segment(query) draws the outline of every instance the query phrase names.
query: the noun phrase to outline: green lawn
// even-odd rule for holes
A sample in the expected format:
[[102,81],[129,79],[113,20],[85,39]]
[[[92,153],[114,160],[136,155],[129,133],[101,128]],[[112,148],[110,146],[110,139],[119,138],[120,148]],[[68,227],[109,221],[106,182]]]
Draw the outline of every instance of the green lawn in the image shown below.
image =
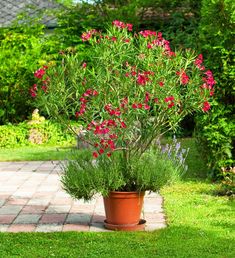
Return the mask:
[[226,197],[219,197],[215,195],[215,190],[217,186],[204,179],[205,175],[205,167],[196,150],[193,140],[189,139],[184,139],[184,146],[191,146],[191,151],[188,161],[190,168],[188,173],[182,181],[173,186],[164,188],[161,192],[164,197],[164,206],[167,218],[168,228],[153,232],[131,232],[125,233],[121,232],[101,233],[78,233],[74,232],[58,233],[0,233],[0,257],[92,257],[136,258],[155,257],[177,257],[181,258],[188,257],[202,258],[206,257],[217,258],[235,258],[235,221],[234,217],[235,207],[235,201]]

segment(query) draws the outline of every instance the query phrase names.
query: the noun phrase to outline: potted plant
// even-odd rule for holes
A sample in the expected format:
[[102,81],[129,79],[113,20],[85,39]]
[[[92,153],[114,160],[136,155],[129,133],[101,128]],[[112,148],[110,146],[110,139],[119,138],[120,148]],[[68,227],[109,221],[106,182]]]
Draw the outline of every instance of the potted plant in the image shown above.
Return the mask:
[[[207,112],[210,108],[209,99],[213,94],[214,79],[210,70],[205,71],[202,55],[196,56],[192,50],[173,52],[168,41],[164,39],[161,33],[147,30],[132,34],[132,24],[126,24],[120,21],[114,21],[105,34],[93,29],[81,35],[84,46],[83,54],[62,53],[62,60],[61,64],[45,66],[36,71],[35,75],[40,82],[33,86],[30,91],[32,96],[37,99],[39,106],[73,130],[70,121],[75,119],[83,123],[83,131],[78,138],[92,147],[81,153],[77,152],[65,165],[62,181],[65,190],[75,198],[82,198],[88,201],[95,193],[101,193],[104,197],[104,203],[108,205],[106,209],[106,227],[119,229],[117,219],[121,219],[121,223],[128,229],[139,223],[142,199],[146,190],[157,191],[161,186],[173,182],[185,167],[183,162],[185,158],[178,145],[165,151],[153,144],[170,130],[176,130],[181,120],[190,113],[197,111]],[[126,221],[128,204],[123,209],[126,213],[123,218],[110,218],[110,205],[125,197],[117,197],[117,191],[122,195],[127,192],[137,203],[137,215],[133,216],[132,221]],[[115,208],[114,216],[118,213]],[[131,208],[131,216],[134,208]]]

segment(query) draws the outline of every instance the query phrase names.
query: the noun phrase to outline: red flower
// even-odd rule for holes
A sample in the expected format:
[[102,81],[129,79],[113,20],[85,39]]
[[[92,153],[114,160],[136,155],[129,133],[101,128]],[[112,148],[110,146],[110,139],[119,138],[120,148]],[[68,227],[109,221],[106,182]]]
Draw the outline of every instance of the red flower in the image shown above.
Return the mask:
[[145,103],[144,108],[145,110],[149,110],[150,108],[150,106],[146,104]]
[[145,97],[145,101],[143,102],[148,103],[150,99],[150,93],[148,92],[146,92]]
[[93,35],[97,33],[98,32],[94,29],[87,32],[84,32],[81,37],[83,42],[89,40],[92,36]]
[[37,91],[37,84],[34,84],[32,88],[34,91]]
[[138,105],[134,103],[133,105],[132,103],[132,108],[135,109],[139,108],[138,107]]
[[127,127],[125,123],[126,122],[121,121],[120,124],[121,124],[120,127],[122,128],[126,128]]
[[174,96],[170,96],[164,99],[165,102],[173,101],[174,100]]
[[112,155],[109,151],[107,154],[107,157],[110,157]]
[[79,116],[79,112],[75,112],[75,117],[78,118]]
[[154,98],[154,102],[157,103],[159,103],[159,99],[158,98]]
[[128,31],[132,31],[133,27],[133,25],[131,24],[126,23],[128,24],[126,24]]
[[120,109],[118,108],[114,109],[109,109],[107,110],[111,116],[120,116],[121,114]]
[[146,85],[146,84],[149,80],[148,76],[145,74],[143,74],[139,73],[137,79],[137,83],[140,85]]
[[201,109],[205,112],[207,112],[210,108],[211,107],[208,101],[205,101],[203,104],[203,108]]
[[145,31],[140,31],[139,34],[140,34],[145,38],[153,36],[156,37],[156,35],[157,35],[155,31],[147,30],[143,30]]
[[164,82],[160,81],[159,84],[160,87],[163,87],[164,86]]
[[207,77],[208,78],[203,78],[204,81],[209,85],[209,89],[213,89],[212,88],[216,82],[215,81],[213,77],[213,75],[211,71],[209,69],[208,71],[204,73]]
[[110,120],[107,121],[107,126],[112,126],[116,127],[117,126],[115,121],[110,119]]
[[96,158],[100,155],[96,152],[92,152],[94,153],[92,154],[94,158]]
[[85,62],[82,64],[82,68],[86,68],[87,64]]
[[185,72],[184,70],[180,70],[182,71],[177,71],[176,74],[180,76],[181,82],[184,86],[185,85],[188,83],[189,79],[189,78]]
[[152,49],[152,45],[149,43],[148,42],[147,47],[148,49]]
[[104,106],[104,108],[106,111],[110,111],[112,106],[111,104],[108,104]]
[[41,89],[46,93],[47,91],[47,86],[46,85],[42,85]]
[[43,79],[42,78],[45,73],[45,70],[42,68],[41,68],[37,70],[34,74],[35,77],[39,79]]
[[202,54],[199,54],[197,58],[194,63],[198,69],[199,67],[200,70],[204,70],[205,68],[206,67],[202,65],[203,61],[203,57]]
[[80,100],[80,102],[86,103],[88,101],[84,98],[82,97],[78,100]]
[[168,104],[168,108],[171,108],[175,105],[174,102],[170,102],[172,103]]
[[115,134],[110,134],[109,137],[111,139],[117,139],[117,135]]
[[93,90],[92,94],[93,96],[97,96],[98,94],[99,93],[95,90]]
[[162,37],[162,33],[160,32],[157,33],[158,40],[162,40],[163,38]]
[[99,151],[99,154],[103,154],[104,153],[104,149],[101,148]]
[[31,97],[35,98],[37,95],[35,91],[31,90],[30,91]]
[[117,38],[116,37],[112,37],[111,40],[113,41],[117,41]]
[[115,19],[112,23],[115,27],[119,28],[123,28],[122,29],[126,27],[127,25],[123,22],[116,20]]

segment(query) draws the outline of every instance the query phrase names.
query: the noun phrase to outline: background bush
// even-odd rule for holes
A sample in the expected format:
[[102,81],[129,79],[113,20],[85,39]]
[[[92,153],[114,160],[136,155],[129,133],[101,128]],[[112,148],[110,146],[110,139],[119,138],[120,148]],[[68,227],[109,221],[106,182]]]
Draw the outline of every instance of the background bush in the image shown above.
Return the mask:
[[201,115],[197,117],[197,135],[200,145],[206,154],[205,156],[211,169],[211,175],[216,176],[221,175],[221,167],[226,167],[235,166],[234,162],[235,158],[235,87],[234,83],[235,75],[235,66],[234,62],[235,58],[235,53],[234,49],[235,41],[235,5],[234,1],[228,0],[220,0],[210,1],[202,0],[201,18],[199,26],[200,32],[199,38],[201,43],[201,48],[206,60],[206,64],[210,67],[214,74],[217,83],[215,89],[215,96],[212,109],[209,116]]
[[55,145],[63,145],[75,143],[75,136],[70,133],[62,128],[60,124],[49,121],[44,121],[37,124],[30,124],[26,122],[19,123],[18,125],[4,125],[0,126],[0,148],[5,148],[25,146],[32,145],[40,144]]
[[15,123],[24,121],[32,112],[35,106],[29,93],[29,88],[35,83],[34,72],[41,66],[59,58],[58,51],[59,46],[55,41],[51,40],[51,36],[46,33],[45,27],[41,22],[41,17],[31,18],[25,14],[19,18],[20,24],[17,20],[10,28],[0,28],[0,64],[1,62],[0,71],[0,124],[5,124],[9,122]]

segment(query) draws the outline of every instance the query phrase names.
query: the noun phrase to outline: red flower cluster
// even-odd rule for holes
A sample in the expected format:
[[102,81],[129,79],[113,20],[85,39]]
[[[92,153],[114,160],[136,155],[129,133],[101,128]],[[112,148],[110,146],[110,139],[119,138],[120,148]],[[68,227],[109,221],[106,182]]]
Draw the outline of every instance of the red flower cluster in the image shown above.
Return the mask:
[[211,107],[208,101],[205,101],[203,104],[203,108],[201,109],[205,112],[207,112],[210,108]]
[[98,94],[99,93],[95,90],[91,89],[87,89],[85,93],[83,93],[82,97],[79,99],[81,103],[80,110],[76,112],[75,113],[75,117],[77,118],[85,113],[86,108],[86,104],[88,101],[90,97],[97,96]]
[[[137,80],[136,79],[137,84],[142,85],[143,85],[143,86],[147,84],[148,81],[150,81],[149,75],[154,75],[154,72],[150,71],[146,71],[142,73],[138,73]],[[137,74],[135,73],[137,72],[133,71],[132,70],[131,75],[135,76]]]
[[103,154],[106,153],[109,158],[112,154],[110,153],[115,150],[115,142],[114,144],[113,140],[109,139],[101,139],[99,143],[96,143],[94,146],[99,149],[98,150],[97,152],[93,152],[93,156],[94,158],[98,158],[98,156]]
[[203,61],[203,57],[202,54],[199,54],[197,58],[194,63],[198,69],[199,68],[201,70],[205,70],[205,66],[202,65]]
[[152,37],[156,37],[157,35],[158,34],[154,31],[148,30],[143,30],[145,31],[140,31],[139,34],[143,36],[145,38]]
[[[46,71],[48,68],[49,67],[44,65],[43,67],[34,72],[34,77],[42,81],[42,84],[41,89],[45,92],[47,92],[47,84],[50,79],[48,76],[45,80],[42,80],[43,79],[44,75],[45,75]],[[37,93],[38,89],[37,84],[34,84],[29,90],[31,97],[35,98],[37,95]]]
[[162,33],[160,32],[156,33],[155,31],[145,30],[138,33],[141,35],[145,38],[152,37],[157,37],[157,39],[155,39],[151,42],[149,42],[147,43],[147,47],[148,49],[152,49],[155,46],[160,46],[164,48],[165,49],[165,53],[170,56],[175,56],[175,52],[171,51],[170,44],[170,42],[166,40],[162,37]]
[[128,23],[126,24],[123,22],[116,20],[115,20],[112,22],[113,26],[114,26],[118,28],[125,29],[123,28],[127,28],[128,31],[132,31],[133,27],[133,25]]
[[207,83],[209,89],[212,89],[216,82],[215,81],[213,77],[213,75],[211,71],[209,70],[203,74],[207,75],[205,76],[207,77],[202,79]]
[[121,112],[119,108],[115,108],[113,109],[111,104],[106,104],[108,105],[105,105],[104,109],[110,114],[108,115],[115,116],[120,116],[121,114]]
[[145,110],[149,110],[151,108],[148,104],[148,103],[150,100],[151,95],[150,94],[149,92],[146,92],[145,95],[144,103],[143,104],[141,103],[133,103],[132,106],[133,109],[140,109],[144,108]]
[[36,91],[37,93],[37,84],[34,84],[30,89],[30,91],[29,89],[31,97],[35,98],[37,95]]
[[43,79],[41,78],[43,77],[45,73],[47,68],[49,67],[47,66],[43,66],[43,68],[41,68],[36,71],[35,70],[34,76],[39,79]]
[[135,109],[140,109],[144,106],[140,103],[134,103],[133,105],[132,103],[132,108]]
[[126,97],[122,99],[121,102],[120,107],[122,108],[126,108],[128,104],[128,97]]
[[148,76],[142,73],[138,73],[137,82],[136,80],[137,84],[142,85],[146,85],[146,83],[150,80]]
[[84,32],[81,37],[83,42],[86,41],[87,41],[95,34],[97,34],[97,30],[93,29],[87,32]]
[[189,78],[185,71],[182,69],[181,71],[177,71],[176,73],[179,77],[180,75],[181,82],[184,86],[185,85],[188,83],[189,79]]
[[168,108],[172,108],[175,104],[174,103],[174,96],[170,96],[164,99],[164,100],[166,103],[171,102],[168,104]]
[[113,129],[118,127],[122,128],[126,128],[127,127],[124,121],[117,119],[117,121],[116,121],[112,119],[108,119],[110,120],[105,120],[101,123],[96,123],[98,122],[92,121],[87,127],[87,131],[92,131],[94,135],[100,139],[100,135],[104,135],[102,136],[104,137],[93,145],[98,149],[96,152],[93,152],[93,157],[96,158],[100,155],[106,153],[108,157],[110,157],[112,152],[116,149],[115,143],[113,140],[118,138],[117,134],[112,132]]

